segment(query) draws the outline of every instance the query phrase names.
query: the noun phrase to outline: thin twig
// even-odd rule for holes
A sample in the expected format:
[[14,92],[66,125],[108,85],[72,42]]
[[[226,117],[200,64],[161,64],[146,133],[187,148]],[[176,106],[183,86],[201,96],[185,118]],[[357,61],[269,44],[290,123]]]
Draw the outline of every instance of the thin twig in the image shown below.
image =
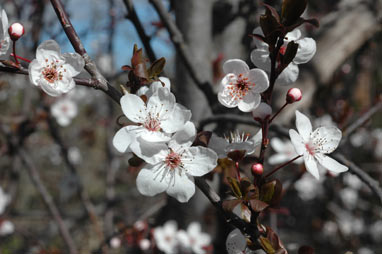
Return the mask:
[[146,33],[142,24],[139,19],[134,7],[132,0],[123,0],[124,3],[128,12],[126,16],[133,24],[142,42],[146,52],[151,62],[153,62],[157,59],[155,54],[152,48],[150,43],[151,39]]
[[71,254],[77,254],[78,252],[73,239],[71,236],[69,231],[65,224],[57,207],[54,202],[52,197],[44,185],[42,181],[39,173],[32,161],[27,154],[20,146],[17,150],[18,154],[26,168],[31,179],[41,196],[45,204],[48,208],[51,214],[58,226],[60,232],[65,242],[68,247]]
[[205,95],[212,109],[214,109],[214,106],[217,102],[217,95],[213,92],[211,84],[206,80],[202,80],[198,74],[194,66],[195,66],[190,55],[182,34],[169,14],[165,9],[161,1],[155,0],[149,0],[156,10],[161,19],[161,20],[168,31],[170,35],[171,40],[175,46],[177,52],[181,58],[192,79],[198,87]]

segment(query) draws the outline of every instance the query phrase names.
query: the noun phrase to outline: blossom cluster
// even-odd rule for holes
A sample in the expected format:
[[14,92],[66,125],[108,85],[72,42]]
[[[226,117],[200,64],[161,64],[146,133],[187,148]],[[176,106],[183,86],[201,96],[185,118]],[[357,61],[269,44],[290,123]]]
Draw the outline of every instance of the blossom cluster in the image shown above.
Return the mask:
[[143,87],[135,94],[126,93],[121,99],[121,107],[124,114],[132,123],[120,129],[113,138],[113,145],[119,152],[132,152],[147,163],[140,171],[136,180],[137,188],[142,195],[153,196],[164,191],[181,202],[187,202],[195,193],[194,177],[202,176],[213,170],[217,164],[217,156],[215,152],[208,148],[192,145],[196,135],[195,125],[190,121],[192,112],[176,102],[175,97],[170,90],[170,82],[166,77],[160,80],[152,83],[149,88]]

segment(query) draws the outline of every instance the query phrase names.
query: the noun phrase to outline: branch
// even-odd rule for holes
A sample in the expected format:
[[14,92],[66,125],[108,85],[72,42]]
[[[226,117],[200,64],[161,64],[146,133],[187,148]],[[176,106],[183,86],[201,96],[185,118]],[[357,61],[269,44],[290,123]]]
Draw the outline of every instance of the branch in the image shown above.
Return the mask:
[[96,66],[96,65],[87,53],[80,39],[71,23],[71,22],[62,4],[61,0],[51,0],[51,3],[62,26],[68,38],[76,52],[82,56],[85,62],[85,68],[90,75],[97,81],[100,89],[109,95],[115,100],[117,96],[121,97],[121,95],[116,89],[109,85],[107,81],[99,71]]
[[155,54],[150,44],[151,38],[146,34],[142,24],[139,19],[134,7],[132,0],[123,0],[127,10],[128,10],[128,14],[126,16],[133,24],[143,44],[147,54],[151,62],[153,62],[157,59]]
[[19,147],[17,152],[22,161],[25,166],[32,181],[35,186],[40,194],[45,204],[48,208],[52,216],[56,222],[58,226],[60,232],[65,242],[68,247],[71,254],[77,254],[78,252],[72,237],[71,237],[70,233],[63,220],[57,207],[54,202],[52,197],[44,185],[42,181],[39,173],[35,166],[27,154],[23,149]]
[[200,78],[195,68],[194,67],[195,65],[191,59],[190,55],[187,48],[182,35],[180,31],[171,17],[162,4],[160,0],[149,0],[152,5],[153,5],[170,35],[171,40],[175,46],[177,52],[180,56],[190,75],[192,79],[198,87],[205,95],[212,109],[217,102],[217,95],[213,92],[211,84],[207,81]]

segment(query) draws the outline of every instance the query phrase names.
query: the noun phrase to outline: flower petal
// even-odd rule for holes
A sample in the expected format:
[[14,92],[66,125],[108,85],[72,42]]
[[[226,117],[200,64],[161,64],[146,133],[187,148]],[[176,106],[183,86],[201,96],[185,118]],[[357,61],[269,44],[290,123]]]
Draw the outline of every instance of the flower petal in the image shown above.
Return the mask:
[[293,62],[297,64],[301,64],[309,62],[313,57],[316,51],[316,43],[314,39],[310,38],[303,38],[305,39],[298,40],[297,43],[299,44],[297,53],[294,59],[293,58]]
[[267,49],[256,49],[251,52],[250,57],[252,62],[256,67],[266,71],[269,72],[270,72],[271,66],[271,61],[269,55],[269,53]]
[[319,171],[317,167],[317,164],[314,157],[308,153],[306,153],[305,155],[304,153],[304,158],[305,166],[308,172],[312,174],[318,181],[319,179]]
[[191,111],[180,105],[180,104],[176,103],[173,111],[169,118],[165,120],[161,121],[161,127],[164,131],[168,133],[172,133],[176,132],[180,130],[184,127],[186,122],[188,122],[191,118]]
[[134,133],[133,135],[130,131],[129,133],[129,128],[123,127],[117,132],[113,138],[113,142],[112,140],[113,145],[118,151],[122,153],[126,152],[134,137]]
[[309,118],[297,110],[296,111],[296,126],[299,133],[305,142],[305,143],[309,141],[312,131],[312,126],[310,121]]
[[65,60],[65,65],[64,63],[63,68],[67,69],[67,71],[69,71],[72,77],[76,76],[80,73],[81,73],[84,68],[85,64],[84,60],[81,55],[80,55],[76,53],[66,53],[62,55]]
[[290,138],[293,145],[297,154],[300,155],[302,155],[307,152],[306,150],[305,143],[303,139],[295,130],[291,129],[289,131]]
[[254,93],[250,91],[247,95],[245,95],[243,99],[239,101],[238,106],[239,110],[240,110],[243,112],[250,112],[256,108],[257,108],[261,101],[261,97],[259,93]]
[[223,138],[219,137],[214,133],[213,132],[209,141],[208,146],[210,148],[217,153],[218,157],[219,158],[223,158],[227,157],[227,155],[225,151],[226,146],[227,148],[228,142]]
[[55,97],[60,96],[63,92],[58,89],[57,88],[57,84],[53,83],[50,83],[43,78],[41,78],[38,82],[39,86],[41,87],[44,92],[51,96]]
[[165,156],[166,157],[168,152],[168,148],[166,144],[165,143],[157,142],[146,142],[148,141],[142,139],[142,133],[141,136],[137,138],[131,142],[130,147],[131,151],[146,162],[150,164],[156,164],[165,160]]
[[161,181],[160,176],[161,175],[157,176],[163,169],[160,168],[164,165],[160,164],[152,165],[148,164],[145,168],[142,168],[138,175],[136,179],[136,185],[139,192],[144,195],[149,196],[153,196],[157,195],[157,194],[165,191],[168,187],[168,183],[165,181]]
[[301,31],[298,29],[294,29],[294,30],[286,34],[285,39],[285,40],[289,41],[293,41],[291,40],[295,41],[298,40],[301,36]]
[[147,103],[147,109],[150,114],[157,117],[162,121],[164,120],[168,120],[172,114],[175,106],[175,96],[166,88],[161,87],[163,88],[158,88],[158,89],[149,99]]
[[239,102],[240,101],[236,99],[229,93],[231,93],[230,90],[225,87],[221,86],[221,88],[218,94],[218,101],[224,106],[229,108],[233,108],[237,106]]
[[229,59],[231,60],[227,60],[223,65],[223,67],[224,73],[229,74],[227,73],[232,73],[236,75],[247,73],[249,71],[249,67],[248,66],[243,60],[239,59]]
[[338,162],[332,158],[328,156],[321,154],[316,154],[315,156],[319,163],[328,170],[329,170],[336,173],[340,173],[344,172],[348,170],[348,167]]
[[260,69],[256,68],[250,70],[247,76],[248,78],[248,82],[252,84],[255,84],[255,86],[251,88],[251,92],[254,93],[260,93],[265,91],[269,87],[269,83],[268,76],[265,71],[264,71]]
[[54,56],[55,60],[57,60],[60,58],[61,52],[60,48],[56,41],[52,40],[49,40],[45,41],[39,45],[36,51],[36,58],[40,63],[44,63],[47,56]]
[[203,147],[198,146],[196,147],[191,147],[185,150],[185,154],[182,158],[182,162],[187,174],[194,176],[201,176],[206,174],[213,170],[217,165],[217,161],[218,157],[216,153],[211,149]]
[[299,69],[297,65],[292,62],[284,69],[278,77],[276,81],[276,85],[280,85],[282,86],[284,85],[288,85],[296,81],[298,77],[299,73]]
[[175,171],[174,176],[175,178],[173,184],[170,183],[167,190],[167,194],[173,197],[178,200],[178,201],[183,203],[188,202],[190,198],[194,195],[195,191],[195,189],[194,178],[185,174],[180,174],[180,175],[176,172]]
[[128,93],[121,97],[120,102],[122,110],[126,117],[130,120],[136,123],[143,123],[145,120],[147,116],[147,112],[146,107],[144,102],[139,96],[132,94]]
[[[268,45],[266,43],[259,39],[255,37],[253,37],[253,41],[255,44],[257,48],[263,48],[268,49]],[[260,26],[258,27],[257,27],[253,30],[252,34],[256,34],[262,36],[264,36],[264,34]]]
[[333,127],[320,127],[315,130],[311,135],[314,144],[318,144],[315,147],[317,151],[327,154],[333,152],[338,146],[340,142],[342,136],[342,132],[336,127],[332,126]]
[[289,158],[286,154],[282,153],[276,153],[278,154],[273,154],[273,155],[269,157],[268,162],[269,164],[274,165],[283,163],[288,161],[293,158]]
[[183,128],[178,131],[173,135],[172,139],[169,144],[170,148],[172,146],[171,143],[174,142],[178,144],[179,145],[184,145],[191,146],[191,145],[194,141],[196,134],[196,129],[194,124],[190,121],[188,121],[183,127]]
[[37,59],[35,59],[29,64],[28,69],[28,70],[30,82],[36,86],[39,86],[39,80],[42,78],[41,75],[43,67],[40,64]]

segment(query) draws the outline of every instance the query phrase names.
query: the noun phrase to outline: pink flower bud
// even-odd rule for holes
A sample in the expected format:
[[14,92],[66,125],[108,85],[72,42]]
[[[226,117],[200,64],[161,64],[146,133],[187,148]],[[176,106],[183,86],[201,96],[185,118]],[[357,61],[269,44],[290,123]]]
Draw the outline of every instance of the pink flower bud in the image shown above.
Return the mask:
[[24,26],[20,23],[14,23],[9,27],[8,32],[10,36],[13,41],[17,41],[19,38],[23,36],[24,32]]
[[292,88],[288,90],[286,98],[287,103],[291,103],[289,104],[296,102],[296,101],[300,101],[302,97],[302,93],[300,89],[298,88]]
[[255,120],[261,122],[263,120],[267,117],[269,117],[272,113],[272,109],[268,104],[261,102],[259,106],[257,108],[252,111],[252,115]]
[[251,170],[252,168],[252,173],[255,175],[262,175],[264,170],[263,167],[264,166],[260,163],[255,163],[254,165],[253,163]]

